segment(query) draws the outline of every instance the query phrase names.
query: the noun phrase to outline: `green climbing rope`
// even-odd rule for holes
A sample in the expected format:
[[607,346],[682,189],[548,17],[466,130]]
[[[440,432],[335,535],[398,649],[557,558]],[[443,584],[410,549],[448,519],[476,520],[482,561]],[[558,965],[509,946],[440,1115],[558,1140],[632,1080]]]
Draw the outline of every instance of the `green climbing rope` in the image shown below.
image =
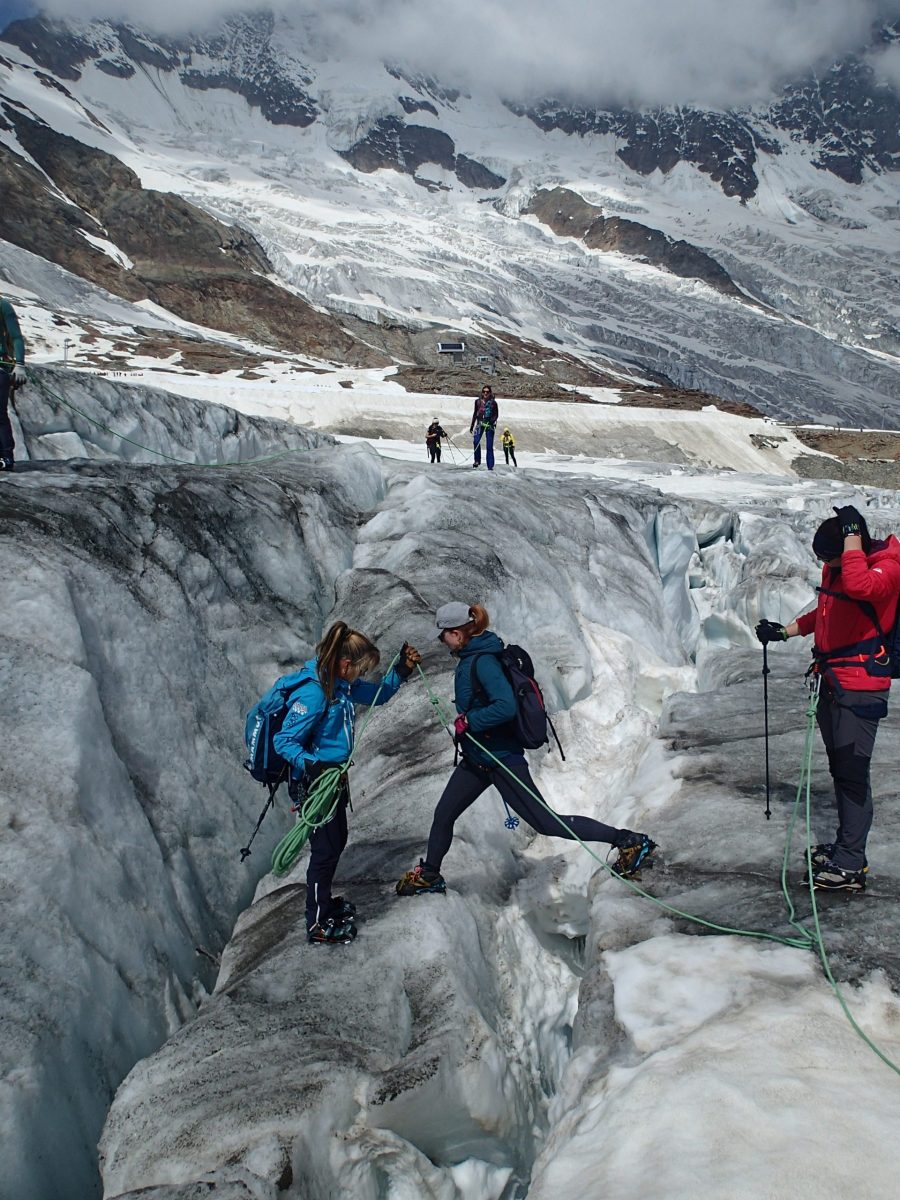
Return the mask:
[[[344,763],[326,767],[314,782],[298,810],[297,821],[274,849],[272,859],[272,872],[280,878],[288,873],[298,857],[311,833],[331,820],[337,810],[341,790],[352,763],[352,758]],[[360,727],[359,733],[354,740],[354,748],[360,741],[373,714],[386,677],[400,658],[399,650],[384,674]]]
[[[502,761],[476,739],[471,733],[466,733],[472,742],[513,779],[518,787],[522,788],[554,818],[565,831],[567,838],[578,842],[587,853],[609,874],[618,879],[633,891],[670,913],[674,915],[718,932],[771,941],[797,948],[808,948],[811,944],[811,935],[805,930],[802,938],[784,937],[764,931],[747,930],[721,925],[681,910],[651,895],[633,881],[617,874],[609,863],[592,849],[590,845],[581,839],[562,818],[538,793],[524,785]],[[419,671],[439,720],[446,727],[450,725],[450,719],[443,709],[440,701],[431,690],[420,667]]]
[[[526,786],[494,755],[469,732],[468,737],[556,820],[566,832],[566,837],[577,841],[602,868],[636,893],[665,911],[716,932],[754,939],[767,940],[798,949],[817,950],[825,975],[850,1025],[867,1046],[895,1073],[900,1074],[900,1069],[861,1028],[853,1016],[831,969],[821,929],[814,887],[811,857],[812,840],[811,807],[811,766],[818,695],[818,681],[816,679],[807,711],[807,730],[799,784],[789,825],[782,865],[781,886],[788,906],[789,924],[799,933],[796,938],[780,936],[763,931],[734,928],[718,924],[676,908],[647,892],[632,880],[622,877],[566,824],[559,815],[534,791]],[[811,901],[814,930],[810,930],[798,921],[787,885],[788,864],[792,837],[804,792],[805,800],[807,876]],[[450,728],[450,718],[429,686],[420,665],[418,670],[438,719],[445,728]]]
[[337,810],[341,789],[351,762],[339,766],[327,767],[316,779],[299,808],[296,823],[274,849],[272,859],[272,871],[278,878],[287,874],[296,860],[311,833],[331,820]]
[[[808,720],[807,743],[794,810],[789,826],[785,852],[785,862],[790,852],[790,846],[802,792],[805,796],[807,883],[809,891],[814,932],[811,939],[819,956],[827,980],[832,988],[846,1018],[855,1032],[874,1054],[893,1072],[900,1075],[900,1068],[864,1031],[853,1016],[842,990],[832,972],[821,928],[815,888],[813,883],[811,821],[811,778],[812,736],[819,696],[820,678],[816,677],[807,711]],[[791,919],[791,923],[800,928],[793,919],[793,906],[787,896]]]

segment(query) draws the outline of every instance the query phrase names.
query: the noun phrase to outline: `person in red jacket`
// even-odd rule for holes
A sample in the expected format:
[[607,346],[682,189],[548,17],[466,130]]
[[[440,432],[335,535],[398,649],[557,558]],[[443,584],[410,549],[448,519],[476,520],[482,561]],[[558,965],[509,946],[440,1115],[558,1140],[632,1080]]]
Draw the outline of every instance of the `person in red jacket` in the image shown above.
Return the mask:
[[838,809],[838,824],[834,842],[817,845],[812,852],[813,882],[816,889],[864,891],[867,868],[866,843],[873,817],[870,764],[879,722],[886,714],[891,678],[891,661],[886,639],[895,622],[900,594],[900,543],[892,534],[884,541],[872,540],[864,519],[854,506],[844,506],[818,528],[813,541],[813,550],[824,565],[817,607],[786,626],[763,620],[755,630],[762,644],[815,633],[814,664],[821,678],[817,720],[828,758]]

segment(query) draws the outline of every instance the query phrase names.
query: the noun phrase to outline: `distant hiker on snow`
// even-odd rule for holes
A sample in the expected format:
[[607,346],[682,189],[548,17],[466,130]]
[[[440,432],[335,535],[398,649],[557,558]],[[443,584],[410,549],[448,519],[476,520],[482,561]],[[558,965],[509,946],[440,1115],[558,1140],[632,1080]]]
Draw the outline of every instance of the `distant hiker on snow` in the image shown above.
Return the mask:
[[[499,637],[488,629],[489,615],[481,605],[452,602],[437,609],[438,638],[458,661],[455,673],[456,732],[463,759],[455,768],[436,806],[425,859],[403,875],[395,889],[401,897],[447,890],[440,869],[452,842],[455,821],[493,784],[507,805],[539,834],[570,839],[575,835],[585,841],[608,842],[620,850],[614,871],[631,877],[649,857],[656,846],[647,835],[615,828],[584,816],[568,815],[556,820],[525,788],[539,795],[526,763],[525,749],[512,723],[517,711],[516,696],[499,657],[505,646]],[[486,747],[502,766],[476,745],[473,738]]]
[[513,466],[517,468],[517,463],[515,455],[515,439],[508,428],[504,428],[502,436],[502,447],[504,452],[506,465],[509,465],[510,457],[512,458]]
[[[279,733],[274,738],[274,748],[291,766],[291,797],[304,793],[327,767],[347,763],[353,752],[355,704],[387,703],[421,660],[418,650],[404,643],[399,664],[378,683],[364,681],[360,677],[377,666],[381,653],[370,639],[339,621],[332,625],[316,648],[316,657],[303,664],[308,676],[291,697],[291,704]],[[310,835],[310,856],[307,873],[306,921],[309,942],[334,944],[350,942],[356,935],[355,906],[341,897],[332,897],[331,884],[348,837],[347,808],[350,801],[349,785],[345,775],[334,816]]]
[[24,365],[25,348],[16,313],[8,300],[0,296],[0,471],[13,471],[15,444],[8,408],[11,392],[28,381]]
[[837,803],[838,823],[833,842],[816,845],[812,852],[813,884],[819,890],[864,891],[867,868],[866,844],[873,817],[870,764],[879,722],[886,714],[892,671],[889,639],[894,626],[900,594],[900,542],[892,535],[882,542],[871,539],[864,517],[852,505],[835,509],[837,516],[822,522],[813,539],[813,552],[824,563],[817,607],[785,626],[763,619],[756,627],[757,638],[764,644],[815,632],[814,667],[821,679],[816,717],[827,755]]
[[441,462],[441,439],[448,436],[441,426],[438,418],[434,418],[426,433],[426,447],[429,454],[431,463]]
[[473,435],[474,459],[472,468],[478,468],[481,463],[481,440],[484,436],[486,450],[486,464],[489,471],[493,471],[495,463],[493,448],[494,433],[499,414],[499,408],[491,387],[486,384],[481,390],[480,396],[475,401],[470,431]]

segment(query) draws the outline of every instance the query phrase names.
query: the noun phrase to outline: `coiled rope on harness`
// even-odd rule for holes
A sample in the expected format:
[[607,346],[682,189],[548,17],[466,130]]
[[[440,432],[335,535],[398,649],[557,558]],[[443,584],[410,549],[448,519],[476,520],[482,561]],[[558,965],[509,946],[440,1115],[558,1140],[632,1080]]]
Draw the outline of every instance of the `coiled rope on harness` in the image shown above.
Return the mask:
[[[807,726],[803,757],[796,795],[789,823],[781,871],[781,889],[787,903],[789,924],[797,931],[797,937],[783,936],[764,931],[725,926],[679,909],[650,894],[633,880],[620,875],[566,824],[562,817],[532,789],[528,787],[495,755],[469,732],[465,735],[522,789],[547,811],[564,829],[567,838],[575,841],[608,873],[635,893],[668,913],[718,933],[773,942],[793,948],[816,951],[822,963],[824,974],[853,1030],[883,1063],[900,1076],[900,1067],[891,1060],[861,1028],[851,1013],[843,993],[832,972],[822,933],[813,881],[811,823],[811,767],[820,679],[816,676],[810,688],[810,701],[806,711]],[[798,920],[788,886],[788,865],[793,834],[804,795],[805,804],[807,875],[812,913],[813,929],[809,929]],[[429,685],[422,669],[418,666],[419,673],[437,718],[444,727],[452,729],[451,718]]]
[[[278,878],[288,873],[296,861],[311,833],[327,824],[334,817],[341,799],[341,794],[349,770],[353,763],[351,757],[344,763],[325,766],[311,786],[297,809],[297,821],[274,849],[272,859],[272,871]],[[386,678],[401,656],[399,650],[385,672],[365,715],[361,723],[359,732],[354,741],[354,748],[362,738],[376,706]]]

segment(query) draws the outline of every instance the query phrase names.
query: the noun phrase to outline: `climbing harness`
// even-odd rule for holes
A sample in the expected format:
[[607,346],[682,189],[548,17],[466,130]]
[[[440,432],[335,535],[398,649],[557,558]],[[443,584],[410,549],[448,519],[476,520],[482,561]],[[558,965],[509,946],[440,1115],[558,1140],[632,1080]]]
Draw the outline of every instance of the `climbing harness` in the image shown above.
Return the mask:
[[[824,973],[850,1025],[867,1046],[894,1072],[900,1076],[900,1067],[891,1060],[861,1028],[851,1013],[843,993],[832,972],[822,934],[813,880],[811,822],[811,767],[820,682],[820,677],[816,674],[810,677],[810,700],[807,710],[807,727],[803,759],[793,810],[789,821],[781,874],[781,889],[787,903],[789,923],[797,933],[796,937],[787,937],[758,930],[747,930],[721,925],[681,910],[650,894],[632,879],[620,875],[569,827],[557,813],[534,791],[524,784],[494,755],[469,732],[467,736],[560,824],[569,838],[576,841],[608,874],[613,875],[634,892],[666,912],[716,932],[772,942],[794,948],[816,951],[822,963]],[[807,875],[814,929],[810,930],[798,920],[788,888],[788,864],[793,834],[804,794],[805,804]],[[439,699],[430,688],[421,666],[416,665],[437,718],[445,728],[451,728],[451,722]]]
[[[272,872],[279,877],[286,875],[295,862],[311,833],[327,824],[335,816],[346,782],[346,777],[354,761],[349,759],[345,763],[325,766],[296,809],[297,819],[293,827],[280,841],[273,852],[272,861]],[[359,732],[354,741],[354,747],[359,743],[371,718],[384,683],[384,676],[361,723]],[[398,661],[402,651],[398,651],[384,673],[385,678]]]

